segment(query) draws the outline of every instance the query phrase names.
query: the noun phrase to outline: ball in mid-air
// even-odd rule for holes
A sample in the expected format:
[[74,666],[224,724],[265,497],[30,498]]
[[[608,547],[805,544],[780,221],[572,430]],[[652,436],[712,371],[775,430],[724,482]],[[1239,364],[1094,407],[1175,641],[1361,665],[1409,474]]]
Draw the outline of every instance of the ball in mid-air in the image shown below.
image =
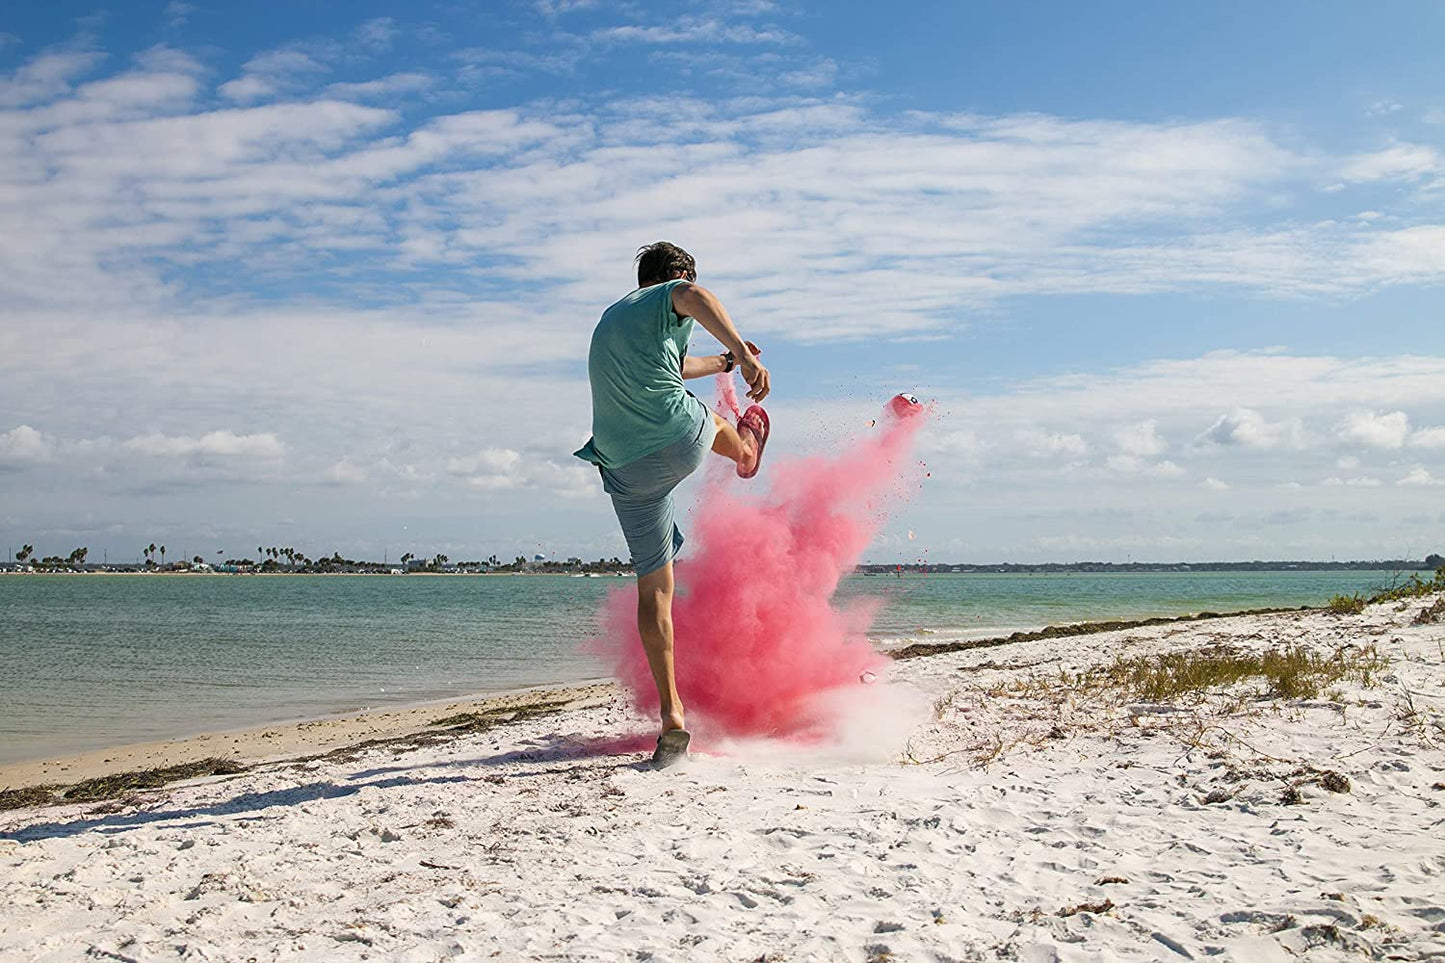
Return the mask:
[[904,418],[911,417],[923,411],[923,406],[915,395],[906,392],[893,396],[888,405],[888,409],[895,417]]

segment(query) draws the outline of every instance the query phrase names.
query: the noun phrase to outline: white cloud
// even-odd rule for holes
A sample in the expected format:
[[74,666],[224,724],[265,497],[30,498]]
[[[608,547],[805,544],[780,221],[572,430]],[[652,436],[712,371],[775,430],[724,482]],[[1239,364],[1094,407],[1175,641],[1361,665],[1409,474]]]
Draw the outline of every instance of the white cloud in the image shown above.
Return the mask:
[[221,85],[219,92],[228,99],[246,104],[297,91],[314,75],[326,72],[329,68],[299,49],[280,49],[257,55],[243,65],[242,76]]
[[1341,168],[1340,174],[1346,181],[1367,182],[1383,180],[1410,180],[1440,173],[1445,167],[1441,154],[1433,147],[1415,144],[1396,144],[1387,149],[1350,158]]
[[1147,420],[1123,427],[1115,432],[1115,440],[1120,450],[1126,454],[1145,458],[1160,455],[1168,449],[1168,442],[1158,434],[1158,423],[1156,419]]
[[1328,487],[1379,487],[1384,483],[1380,480],[1375,478],[1362,476],[1348,478],[1332,477],[1325,479],[1321,484]]
[[355,38],[363,47],[375,51],[385,50],[390,48],[398,32],[394,19],[390,17],[378,17],[366,21],[357,27],[354,33]]
[[186,436],[170,436],[158,432],[129,439],[121,445],[124,449],[148,456],[169,457],[208,456],[265,459],[277,459],[285,456],[285,445],[272,433],[239,435],[229,430],[216,430],[196,437]]
[[1014,436],[1015,440],[1029,456],[1042,458],[1063,456],[1076,458],[1086,455],[1090,447],[1081,435],[1069,433],[1051,432],[1038,428],[1025,428],[1015,432]]
[[41,55],[29,60],[8,77],[0,76],[0,107],[18,107],[53,99],[69,91],[74,80],[92,70],[105,57],[97,52],[56,52]]
[[466,456],[449,458],[446,464],[447,473],[464,479],[468,485],[486,491],[501,491],[527,489],[539,489],[571,498],[589,498],[599,490],[594,469],[590,471],[581,462],[559,463],[553,459],[533,457],[512,449],[492,447]]
[[596,8],[599,4],[599,0],[534,0],[534,7],[544,16],[550,18],[580,10]]
[[1392,449],[1402,448],[1409,433],[1409,423],[1407,415],[1401,410],[1380,415],[1374,412],[1352,412],[1338,426],[1338,437],[1342,440],[1379,448]]
[[1396,484],[1402,486],[1432,486],[1445,484],[1445,479],[1435,477],[1422,465],[1417,464],[1412,467],[1407,474],[1398,480]]
[[343,458],[329,467],[323,474],[323,480],[335,484],[349,485],[362,483],[366,481],[368,476],[364,468],[347,458]]
[[744,24],[732,24],[717,19],[682,16],[664,25],[627,25],[598,29],[587,36],[591,41],[605,43],[671,44],[730,44],[797,45],[803,42],[799,36],[776,27],[756,27]]
[[346,100],[372,100],[389,98],[404,94],[414,93],[429,89],[436,82],[430,75],[418,72],[404,72],[393,74],[373,81],[350,83],[336,83],[328,85],[323,92],[328,96]]
[[1256,449],[1273,449],[1282,447],[1301,448],[1305,446],[1305,434],[1302,420],[1297,417],[1287,418],[1271,422],[1256,410],[1241,407],[1219,417],[1201,436],[1201,441],[1223,446],[1240,446]]
[[28,425],[21,425],[0,435],[0,466],[42,463],[52,460],[54,453],[54,444],[44,434]]
[[1201,483],[1202,487],[1206,488],[1213,491],[1224,491],[1230,488],[1229,484],[1217,478],[1211,476],[1205,478]]
[[180,0],[169,0],[164,10],[164,15],[172,28],[178,28],[185,25],[188,21],[190,14],[194,12],[195,8],[194,4]]
[[1412,447],[1431,449],[1445,449],[1445,427],[1431,427],[1417,430],[1408,437],[1408,444]]
[[1360,465],[1360,461],[1357,457],[1351,456],[1342,456],[1337,460],[1336,465],[1339,469],[1350,471],[1357,469]]
[[1111,470],[1124,474],[1133,474],[1159,478],[1180,477],[1186,474],[1186,470],[1172,461],[1150,462],[1137,456],[1124,454],[1117,454],[1106,459],[1106,466]]

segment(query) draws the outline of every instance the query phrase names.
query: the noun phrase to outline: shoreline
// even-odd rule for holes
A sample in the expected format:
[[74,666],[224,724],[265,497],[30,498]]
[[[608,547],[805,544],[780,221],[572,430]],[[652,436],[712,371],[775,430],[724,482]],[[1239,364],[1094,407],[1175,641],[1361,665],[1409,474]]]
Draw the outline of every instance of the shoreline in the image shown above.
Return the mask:
[[[69,788],[85,780],[180,766],[215,757],[249,766],[347,750],[364,743],[404,738],[431,730],[437,715],[494,714],[561,702],[590,704],[619,691],[615,679],[595,679],[572,683],[543,683],[495,693],[482,693],[302,719],[291,719],[234,729],[195,733],[162,740],[124,744],[0,765],[0,792],[14,792],[46,787]],[[1049,639],[1084,637],[1100,633],[1211,620],[1282,613],[1320,611],[1320,607],[1296,607],[1196,613],[1180,616],[1067,623],[987,638],[919,643],[879,651],[895,662],[970,650]]]
[[116,745],[87,751],[0,765],[0,792],[27,790],[45,786],[70,787],[84,781],[134,772],[180,766],[218,757],[247,766],[279,762],[351,749],[360,745],[439,731],[438,719],[461,715],[493,717],[560,703],[579,707],[607,699],[616,689],[615,681],[600,679],[568,684],[548,684],[326,716],[182,736],[171,739]]

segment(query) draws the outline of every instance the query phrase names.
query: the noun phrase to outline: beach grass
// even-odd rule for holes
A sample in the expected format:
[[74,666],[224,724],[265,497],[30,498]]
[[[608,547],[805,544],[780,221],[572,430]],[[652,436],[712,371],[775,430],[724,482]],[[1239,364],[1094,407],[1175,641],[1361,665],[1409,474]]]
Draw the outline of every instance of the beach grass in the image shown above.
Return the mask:
[[1262,682],[1262,698],[1313,699],[1339,681],[1350,680],[1369,686],[1389,662],[1372,646],[1360,648],[1350,646],[1327,656],[1301,648],[1276,649],[1255,653],[1224,649],[1169,653],[1147,658],[1122,658],[1109,665],[1082,674],[1073,681],[1074,687],[1092,692],[1113,691],[1133,699],[1152,702],[1170,702],[1228,688],[1247,682]]

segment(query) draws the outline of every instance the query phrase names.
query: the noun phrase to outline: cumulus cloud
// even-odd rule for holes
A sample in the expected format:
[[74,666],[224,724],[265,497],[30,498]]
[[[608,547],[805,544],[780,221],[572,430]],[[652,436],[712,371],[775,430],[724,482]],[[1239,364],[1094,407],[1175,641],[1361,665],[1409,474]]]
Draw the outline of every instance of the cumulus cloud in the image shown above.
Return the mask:
[[327,468],[323,475],[323,480],[329,483],[341,485],[359,484],[365,482],[368,477],[366,469],[347,458],[343,458]]
[[1185,469],[1170,460],[1151,462],[1137,456],[1124,454],[1117,454],[1106,459],[1106,466],[1112,470],[1124,474],[1135,474],[1150,477],[1165,478],[1180,477],[1186,474]]
[[1338,426],[1338,437],[1342,440],[1384,449],[1397,449],[1402,447],[1410,433],[1408,417],[1402,410],[1383,414],[1371,412],[1355,412],[1348,415]]
[[1321,484],[1328,487],[1379,487],[1384,483],[1380,480],[1373,477],[1359,476],[1349,478],[1331,477],[1324,480]]
[[176,457],[209,456],[228,458],[278,459],[285,455],[286,447],[274,433],[239,435],[229,430],[216,430],[197,436],[173,436],[157,433],[134,437],[123,442],[122,449],[144,455],[158,457]]
[[1025,453],[1032,457],[1044,458],[1051,457],[1080,457],[1088,454],[1089,446],[1081,435],[1073,433],[1050,432],[1040,428],[1030,428],[1017,430],[1014,436],[1015,440]]
[[54,444],[44,434],[28,425],[21,425],[0,435],[0,466],[9,465],[13,466],[46,462],[54,457]]
[[1417,464],[1411,467],[1407,474],[1399,479],[1396,484],[1402,486],[1411,487],[1432,486],[1445,484],[1445,478],[1438,478],[1434,476],[1422,465]]
[[1445,449],[1445,427],[1431,427],[1417,430],[1408,437],[1408,444],[1412,447],[1416,447],[1428,449]]
[[558,462],[552,459],[530,456],[514,449],[490,447],[465,456],[449,458],[446,463],[447,473],[464,479],[468,485],[486,491],[500,491],[537,488],[570,498],[588,498],[596,493],[595,472],[588,472],[580,461],[575,465]]
[[1231,487],[1226,482],[1212,476],[1202,479],[1201,485],[1205,488],[1214,491],[1222,491],[1227,490]]
[[1153,457],[1164,453],[1168,448],[1167,442],[1158,434],[1158,422],[1155,418],[1147,420],[1123,427],[1117,430],[1114,437],[1117,445],[1124,454],[1144,458]]
[[1305,443],[1305,434],[1302,420],[1297,417],[1287,418],[1271,422],[1255,409],[1238,408],[1220,417],[1201,436],[1202,441],[1223,446],[1240,446],[1256,449],[1273,449],[1282,447],[1301,448]]

